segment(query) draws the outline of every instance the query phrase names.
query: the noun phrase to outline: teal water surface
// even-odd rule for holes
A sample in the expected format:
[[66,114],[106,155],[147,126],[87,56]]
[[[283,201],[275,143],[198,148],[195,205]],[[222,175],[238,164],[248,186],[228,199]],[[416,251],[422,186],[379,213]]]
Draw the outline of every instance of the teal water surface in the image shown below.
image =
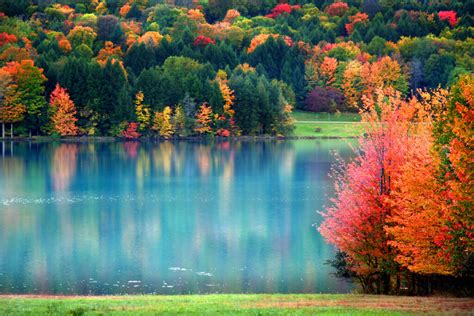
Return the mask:
[[60,142],[0,142],[0,293],[92,294],[159,293],[167,294],[196,293],[342,293],[349,291],[349,285],[335,278],[325,261],[332,258],[334,251],[315,229],[322,219],[319,214],[333,193],[333,184],[327,173],[335,159],[331,151],[336,151],[344,158],[352,154],[346,140],[288,140],[283,141],[221,142],[212,143],[184,142],[141,143],[137,142],[72,143]]

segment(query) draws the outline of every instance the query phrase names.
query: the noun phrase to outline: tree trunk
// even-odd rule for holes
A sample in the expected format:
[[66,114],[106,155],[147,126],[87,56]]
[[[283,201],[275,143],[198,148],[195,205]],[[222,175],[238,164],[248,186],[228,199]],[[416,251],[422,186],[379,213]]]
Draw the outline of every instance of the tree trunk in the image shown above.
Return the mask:
[[2,122],[2,138],[5,138],[5,124],[6,123]]
[[12,139],[14,135],[13,134],[13,123],[11,123],[11,126],[10,133],[11,131],[10,135]]

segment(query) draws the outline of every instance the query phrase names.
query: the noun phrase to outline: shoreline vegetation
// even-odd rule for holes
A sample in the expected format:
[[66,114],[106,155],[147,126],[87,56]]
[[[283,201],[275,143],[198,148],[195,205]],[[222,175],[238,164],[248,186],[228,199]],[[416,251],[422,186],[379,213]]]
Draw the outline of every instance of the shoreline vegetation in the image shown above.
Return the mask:
[[210,294],[206,295],[141,295],[109,296],[66,296],[44,295],[0,295],[0,314],[7,315],[56,314],[83,315],[107,313],[130,315],[158,313],[175,314],[253,314],[265,314],[269,315],[288,314],[311,314],[338,315],[342,314],[361,315],[412,315],[421,313],[434,315],[439,314],[447,314],[466,315],[471,314],[474,309],[474,298],[390,296],[348,294]]
[[204,140],[218,140],[216,141],[229,140],[245,141],[254,140],[287,140],[310,139],[334,139],[355,138],[363,135],[363,126],[360,122],[360,115],[356,113],[337,113],[311,112],[297,110],[291,113],[294,123],[295,128],[293,134],[284,136],[268,135],[257,135],[253,136],[247,135],[224,137],[220,136],[209,136],[204,135],[200,136],[188,136],[184,137],[176,136],[166,138],[158,136],[142,136],[136,139],[127,139],[126,137],[110,136],[90,136],[86,135],[76,136],[31,136],[33,137],[26,136],[22,137],[20,136],[10,137],[0,138],[0,141],[75,141],[83,142],[86,141],[131,141],[135,140],[142,141],[158,141],[171,140],[169,141],[184,140],[197,141]]

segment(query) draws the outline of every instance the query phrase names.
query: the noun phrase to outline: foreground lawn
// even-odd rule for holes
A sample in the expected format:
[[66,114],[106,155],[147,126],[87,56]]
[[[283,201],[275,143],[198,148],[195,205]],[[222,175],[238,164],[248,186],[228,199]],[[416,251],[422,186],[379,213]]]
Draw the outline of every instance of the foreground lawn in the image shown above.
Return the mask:
[[243,295],[223,295],[148,296],[98,296],[94,297],[14,296],[0,296],[0,315],[35,315],[39,314],[60,315],[90,315],[109,314],[140,315],[160,313],[171,314],[226,314],[275,315],[289,314],[293,315],[308,314],[343,315],[410,315],[422,313],[433,314],[447,314],[466,315],[474,312],[474,299],[405,297],[387,296],[341,295],[285,295],[281,294]]

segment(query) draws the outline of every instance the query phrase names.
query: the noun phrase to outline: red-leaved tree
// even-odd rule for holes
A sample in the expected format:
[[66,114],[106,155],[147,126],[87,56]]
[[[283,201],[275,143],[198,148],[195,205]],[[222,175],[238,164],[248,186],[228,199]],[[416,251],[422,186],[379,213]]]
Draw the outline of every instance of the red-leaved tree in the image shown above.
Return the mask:
[[74,116],[78,113],[73,102],[70,98],[66,90],[57,84],[55,88],[52,92],[50,96],[50,105],[54,112],[52,119],[54,130],[62,136],[76,136],[78,133],[78,127],[76,126],[77,118]]
[[403,173],[408,153],[426,152],[426,143],[430,134],[429,127],[429,116],[421,103],[414,98],[406,101],[392,88],[376,91],[375,96],[364,97],[363,103],[362,122],[366,129],[366,136],[360,138],[355,158],[348,164],[340,163],[334,170],[336,196],[332,201],[333,205],[323,213],[324,221],[319,229],[322,235],[331,243],[347,255],[349,268],[356,274],[364,290],[371,293],[390,293],[393,276],[397,277],[398,265],[395,260],[397,253],[389,243],[389,238],[385,228],[389,223],[388,219],[394,214],[394,207],[391,200],[392,194],[396,189],[395,185]]

